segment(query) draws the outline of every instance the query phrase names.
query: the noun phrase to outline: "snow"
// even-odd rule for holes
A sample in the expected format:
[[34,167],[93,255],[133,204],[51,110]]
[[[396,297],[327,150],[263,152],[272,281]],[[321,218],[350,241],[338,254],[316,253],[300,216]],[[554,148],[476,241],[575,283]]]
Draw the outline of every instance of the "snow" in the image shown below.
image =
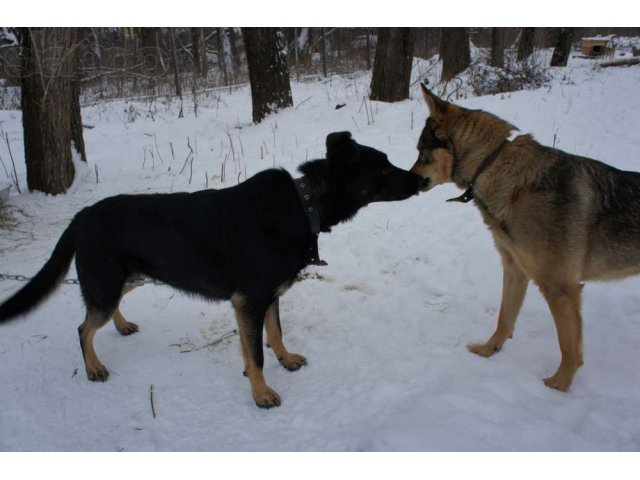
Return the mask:
[[[320,237],[320,253],[329,266],[308,268],[309,278],[294,285],[280,300],[286,347],[307,357],[310,364],[294,374],[283,369],[269,350],[265,349],[265,378],[282,397],[283,406],[266,411],[256,407],[245,378],[237,335],[206,347],[236,327],[229,303],[211,304],[181,295],[166,286],[146,285],[135,290],[123,300],[124,316],[140,325],[140,333],[122,338],[110,324],[96,335],[96,351],[112,375],[104,385],[86,380],[76,330],[84,314],[78,287],[66,284],[30,315],[0,326],[0,451],[637,451],[640,447],[640,328],[640,278],[586,285],[583,298],[585,363],[567,394],[545,388],[541,379],[555,372],[560,357],[554,324],[537,287],[531,285],[513,337],[498,354],[487,360],[468,353],[466,344],[487,339],[495,327],[501,292],[501,266],[490,235],[473,205],[445,204],[445,199],[460,193],[454,186],[443,186],[403,202],[370,205],[353,220]],[[410,100],[394,104],[371,102],[373,123],[362,105],[371,77],[363,74],[292,83],[294,106],[251,126],[251,103],[248,87],[211,91],[200,97],[196,117],[192,97],[184,97],[185,117],[178,119],[179,101],[105,102],[83,108],[85,139],[89,163],[66,196],[11,192],[8,206],[18,225],[0,235],[0,272],[32,275],[42,266],[67,223],[79,209],[111,194],[183,191],[225,187],[274,165],[293,172],[305,160],[324,156],[324,136],[333,131],[350,130],[358,142],[386,151],[394,164],[409,169],[417,155],[415,145],[427,111],[415,83]],[[640,67],[597,69],[590,60],[572,59],[568,68],[552,70],[553,80],[539,90],[454,100],[462,106],[492,111],[545,144],[607,162],[619,168],[638,170],[640,103]],[[0,134],[8,133],[22,188],[26,190],[20,112],[0,110]],[[0,280],[0,299],[5,299],[21,285]],[[156,418],[151,414],[150,391],[152,385]]]

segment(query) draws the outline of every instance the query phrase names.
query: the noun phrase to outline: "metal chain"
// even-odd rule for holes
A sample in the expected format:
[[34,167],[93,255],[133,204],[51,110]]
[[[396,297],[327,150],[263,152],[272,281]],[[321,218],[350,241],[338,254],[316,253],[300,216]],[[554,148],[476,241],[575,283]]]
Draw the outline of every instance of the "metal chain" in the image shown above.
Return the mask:
[[[127,285],[132,285],[135,287],[141,286],[147,284],[164,285],[164,283],[154,279],[148,278],[138,278],[127,281]],[[29,281],[34,277],[29,277],[21,275],[6,274],[0,273],[0,280],[10,280],[24,282]],[[61,282],[64,284],[68,284],[79,285],[79,279],[66,279]]]

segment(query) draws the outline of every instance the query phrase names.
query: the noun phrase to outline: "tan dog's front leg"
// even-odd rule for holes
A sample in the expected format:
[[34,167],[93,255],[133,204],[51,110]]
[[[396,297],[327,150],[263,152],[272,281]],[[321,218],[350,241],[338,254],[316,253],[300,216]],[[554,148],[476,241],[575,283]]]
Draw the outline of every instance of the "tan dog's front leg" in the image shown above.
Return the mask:
[[500,350],[507,339],[512,337],[517,318],[524,300],[529,280],[525,273],[520,270],[509,253],[501,249],[499,249],[503,262],[503,286],[501,306],[496,330],[490,338],[483,344],[471,344],[467,347],[471,352],[487,358]]
[[562,357],[561,362],[556,372],[553,376],[544,379],[544,383],[549,387],[565,392],[569,389],[576,372],[583,363],[582,332],[582,320],[580,310],[582,284],[564,286],[541,284],[540,288],[548,304],[555,322]]

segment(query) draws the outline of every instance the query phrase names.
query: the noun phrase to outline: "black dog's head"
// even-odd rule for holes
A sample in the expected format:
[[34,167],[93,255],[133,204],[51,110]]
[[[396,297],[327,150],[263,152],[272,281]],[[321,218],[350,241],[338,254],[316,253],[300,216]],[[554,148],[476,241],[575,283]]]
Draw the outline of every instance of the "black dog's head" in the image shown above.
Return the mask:
[[326,141],[328,167],[337,182],[344,182],[354,198],[364,205],[374,202],[402,200],[418,193],[422,180],[419,175],[401,169],[391,164],[388,159],[386,154],[371,147],[359,144],[353,140],[350,132],[336,132],[328,135]]
[[322,212],[321,219],[324,228],[328,228],[332,225],[350,218],[361,208],[373,202],[402,200],[418,194],[423,181],[420,175],[396,167],[389,162],[386,154],[373,148],[356,143],[352,138],[350,132],[336,132],[328,135],[326,139],[327,159],[307,162],[300,167],[300,171],[309,177],[312,185],[315,185]]

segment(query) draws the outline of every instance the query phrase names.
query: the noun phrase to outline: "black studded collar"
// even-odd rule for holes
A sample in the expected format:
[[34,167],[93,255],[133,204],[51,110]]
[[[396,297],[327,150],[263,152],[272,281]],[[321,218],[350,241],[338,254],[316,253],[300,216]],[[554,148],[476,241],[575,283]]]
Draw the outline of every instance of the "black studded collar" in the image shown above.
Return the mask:
[[318,245],[318,236],[320,232],[320,219],[316,200],[312,193],[308,177],[304,176],[293,179],[294,184],[306,215],[308,219],[313,237],[309,250],[309,256],[308,263],[315,265],[327,265],[327,263],[319,258]]

